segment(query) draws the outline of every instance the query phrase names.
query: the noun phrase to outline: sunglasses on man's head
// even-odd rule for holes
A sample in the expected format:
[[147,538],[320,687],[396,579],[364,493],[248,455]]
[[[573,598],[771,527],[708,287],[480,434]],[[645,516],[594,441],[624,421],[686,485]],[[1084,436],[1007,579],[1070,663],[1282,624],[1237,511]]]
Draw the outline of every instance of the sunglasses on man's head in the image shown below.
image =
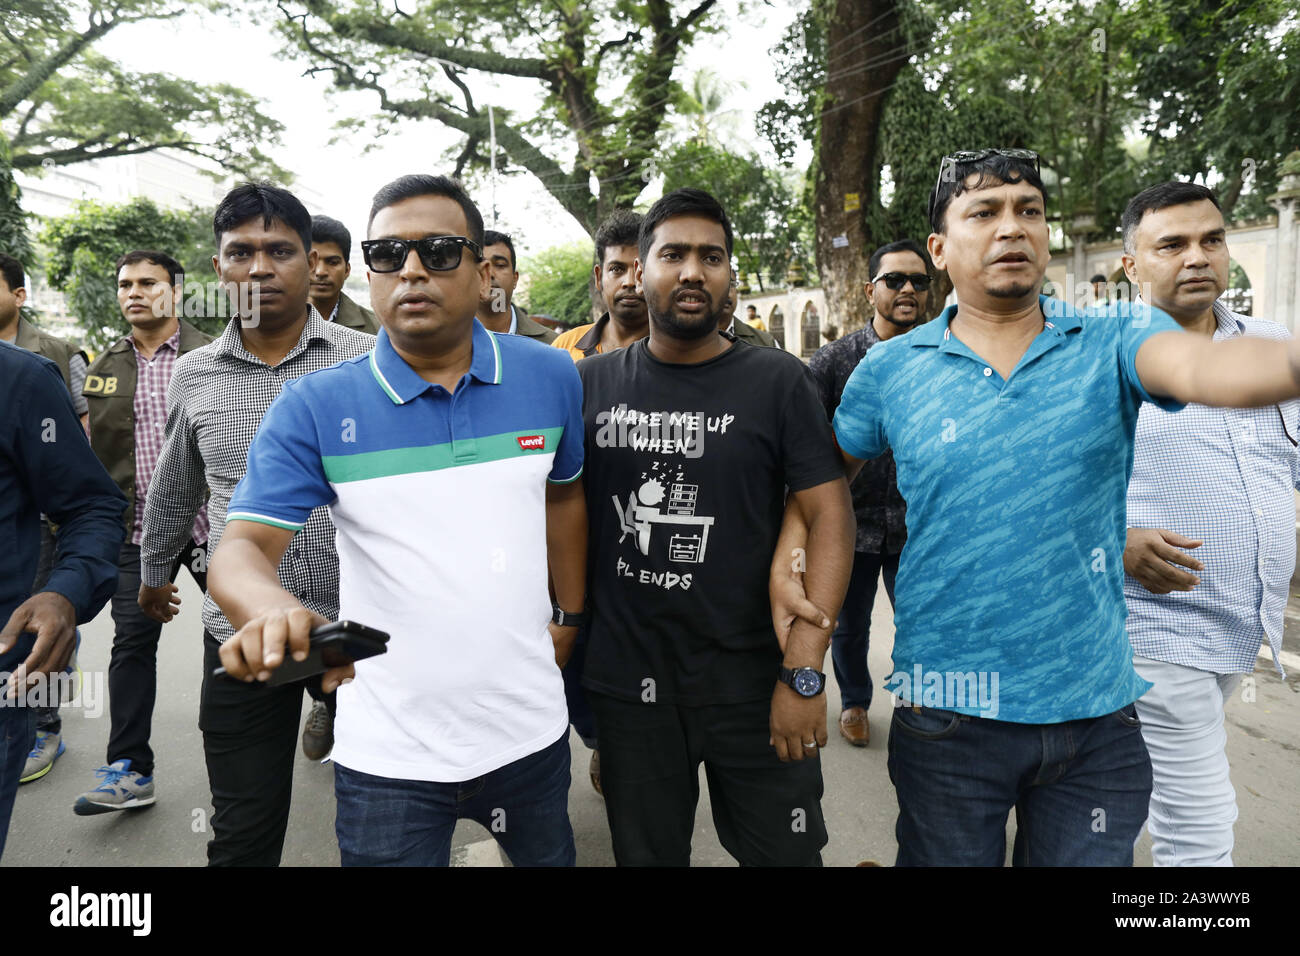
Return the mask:
[[910,281],[914,290],[919,292],[928,290],[932,281],[929,275],[923,274],[913,274],[892,272],[879,275],[872,281],[873,283],[883,281],[891,291],[900,291]]
[[378,273],[389,273],[399,271],[404,265],[411,249],[415,249],[423,265],[430,271],[442,272],[455,270],[461,263],[463,249],[468,248],[477,262],[482,259],[481,250],[478,244],[467,238],[459,236],[434,236],[416,240],[394,239],[365,240],[361,244],[364,260],[371,271]]
[[946,175],[955,182],[957,165],[975,163],[995,155],[1032,163],[1036,174],[1041,177],[1040,159],[1038,154],[1031,150],[1016,148],[984,148],[986,149],[960,151],[947,155],[941,160],[939,172],[934,189],[931,194],[928,213],[929,218],[933,217],[934,205],[939,193],[939,189]]

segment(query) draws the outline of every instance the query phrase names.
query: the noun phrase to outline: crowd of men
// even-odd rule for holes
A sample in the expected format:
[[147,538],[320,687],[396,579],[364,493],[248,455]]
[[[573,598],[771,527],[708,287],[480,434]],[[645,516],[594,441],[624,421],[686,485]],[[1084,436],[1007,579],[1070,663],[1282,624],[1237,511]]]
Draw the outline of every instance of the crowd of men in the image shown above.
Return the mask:
[[[343,294],[352,252],[350,231],[272,184],[238,185],[215,209],[213,269],[242,309],[213,340],[179,317],[184,270],[165,250],[125,250],[115,269],[119,303],[131,331],[87,365],[85,355],[22,319],[23,265],[0,255],[0,480],[0,525],[13,530],[0,559],[0,669],[6,677],[0,776],[0,853],[19,782],[39,780],[64,750],[56,700],[24,698],[68,669],[84,624],[111,600],[110,732],[105,764],[72,809],[83,816],[140,808],[156,801],[151,732],[159,635],[180,605],[175,581],[183,565],[205,592],[199,720],[213,804],[210,865],[278,865],[287,824],[304,691],[314,700],[300,743],[308,756],[332,755],[343,865],[447,865],[457,819],[482,822],[515,865],[572,865],[569,728],[587,744],[619,865],[689,865],[702,763],[721,845],[743,865],[819,865],[827,839],[819,749],[828,743],[825,658],[829,648],[840,694],[839,734],[854,747],[870,745],[869,629],[879,579],[896,611],[887,767],[897,795],[898,865],[1002,865],[1011,811],[1016,865],[1128,865],[1145,822],[1157,865],[1230,865],[1236,807],[1225,751],[1223,706],[1267,639],[1276,659],[1295,552],[1293,491],[1300,481],[1300,352],[1283,326],[1223,308],[1230,256],[1215,194],[1192,183],[1160,183],[1134,197],[1123,214],[1123,267],[1139,298],[1075,304],[1040,294],[1049,257],[1044,188],[1033,152],[990,148],[946,156],[931,198],[926,244],[902,237],[871,253],[867,324],[802,362],[734,313],[739,299],[728,215],[707,191],[677,189],[641,215],[617,211],[596,231],[593,279],[606,311],[594,322],[557,336],[513,304],[519,271],[512,237],[488,229],[462,186],[443,176],[404,175],[376,193],[362,243],[371,310]],[[276,669],[308,656],[312,628],[341,619],[388,633],[386,652],[295,681],[275,680]],[[935,270],[947,271],[957,300],[930,321]]]

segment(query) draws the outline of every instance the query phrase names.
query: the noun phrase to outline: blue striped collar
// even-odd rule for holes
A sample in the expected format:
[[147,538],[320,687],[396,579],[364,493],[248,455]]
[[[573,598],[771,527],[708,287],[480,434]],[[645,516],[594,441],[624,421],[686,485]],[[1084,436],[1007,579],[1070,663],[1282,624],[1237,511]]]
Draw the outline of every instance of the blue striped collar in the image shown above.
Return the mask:
[[[405,404],[432,387],[433,383],[426,381],[396,352],[389,339],[386,329],[381,328],[375,346],[368,358],[371,371],[378,385],[395,404]],[[468,375],[483,384],[500,384],[502,379],[502,364],[499,343],[495,334],[489,331],[475,317],[472,330],[472,357]]]

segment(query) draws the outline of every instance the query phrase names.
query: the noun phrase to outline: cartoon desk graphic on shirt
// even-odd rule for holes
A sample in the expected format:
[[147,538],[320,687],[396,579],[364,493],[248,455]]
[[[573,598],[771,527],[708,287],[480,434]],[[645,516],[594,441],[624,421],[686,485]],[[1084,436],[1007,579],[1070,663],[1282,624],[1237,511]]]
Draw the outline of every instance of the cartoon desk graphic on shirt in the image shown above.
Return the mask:
[[656,524],[669,526],[668,556],[671,562],[697,564],[704,562],[709,530],[715,519],[710,516],[697,516],[695,512],[698,485],[675,482],[669,486],[666,503],[663,481],[650,478],[629,496],[625,507],[616,495],[612,498],[622,532],[620,543],[627,534],[635,534],[638,550],[644,555],[649,555],[652,532]]

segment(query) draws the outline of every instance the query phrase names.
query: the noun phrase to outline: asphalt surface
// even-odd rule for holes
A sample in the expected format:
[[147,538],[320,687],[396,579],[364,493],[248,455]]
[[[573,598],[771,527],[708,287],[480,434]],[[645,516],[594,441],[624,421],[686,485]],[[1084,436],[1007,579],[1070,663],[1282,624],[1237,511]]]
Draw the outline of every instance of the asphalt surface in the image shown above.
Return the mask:
[[[3,862],[3,866],[203,866],[211,806],[197,717],[201,662],[200,592],[188,576],[181,575],[181,615],[164,629],[159,652],[159,691],[153,733],[157,803],[147,809],[81,818],[71,812],[77,796],[99,783],[93,771],[104,763],[109,727],[106,697],[106,672],[113,628],[107,609],[84,630],[80,662],[87,681],[80,707],[63,708],[65,752],[45,778],[20,787]],[[1300,619],[1289,611],[1286,645],[1294,665],[1283,682],[1262,657],[1253,677],[1253,695],[1240,689],[1227,708],[1228,751],[1240,809],[1234,857],[1238,865],[1296,865],[1300,860],[1300,709],[1300,660],[1295,660]],[[865,860],[891,864],[897,848],[892,831],[897,807],[885,764],[890,696],[878,691],[871,709],[872,741],[868,749],[850,747],[832,727],[829,746],[822,753],[825,793],[823,806],[831,839],[822,856],[827,865],[851,866]],[[337,866],[339,858],[334,832],[333,770],[299,755],[294,765],[294,801],[282,858],[287,866]],[[589,752],[574,734],[570,810],[580,866],[610,866],[614,862],[602,803],[588,780]],[[462,821],[456,830],[452,865],[495,866],[502,862],[489,833],[476,823]],[[710,813],[703,773],[692,861],[697,866],[735,865],[718,842]],[[881,587],[874,613],[870,667],[878,686],[887,669],[892,641],[892,614]],[[1134,862],[1150,866],[1149,837],[1142,835]],[[838,707],[838,692],[830,675],[830,705]],[[1293,593],[1291,606],[1300,610],[1300,594]],[[311,703],[304,696],[303,721]]]

